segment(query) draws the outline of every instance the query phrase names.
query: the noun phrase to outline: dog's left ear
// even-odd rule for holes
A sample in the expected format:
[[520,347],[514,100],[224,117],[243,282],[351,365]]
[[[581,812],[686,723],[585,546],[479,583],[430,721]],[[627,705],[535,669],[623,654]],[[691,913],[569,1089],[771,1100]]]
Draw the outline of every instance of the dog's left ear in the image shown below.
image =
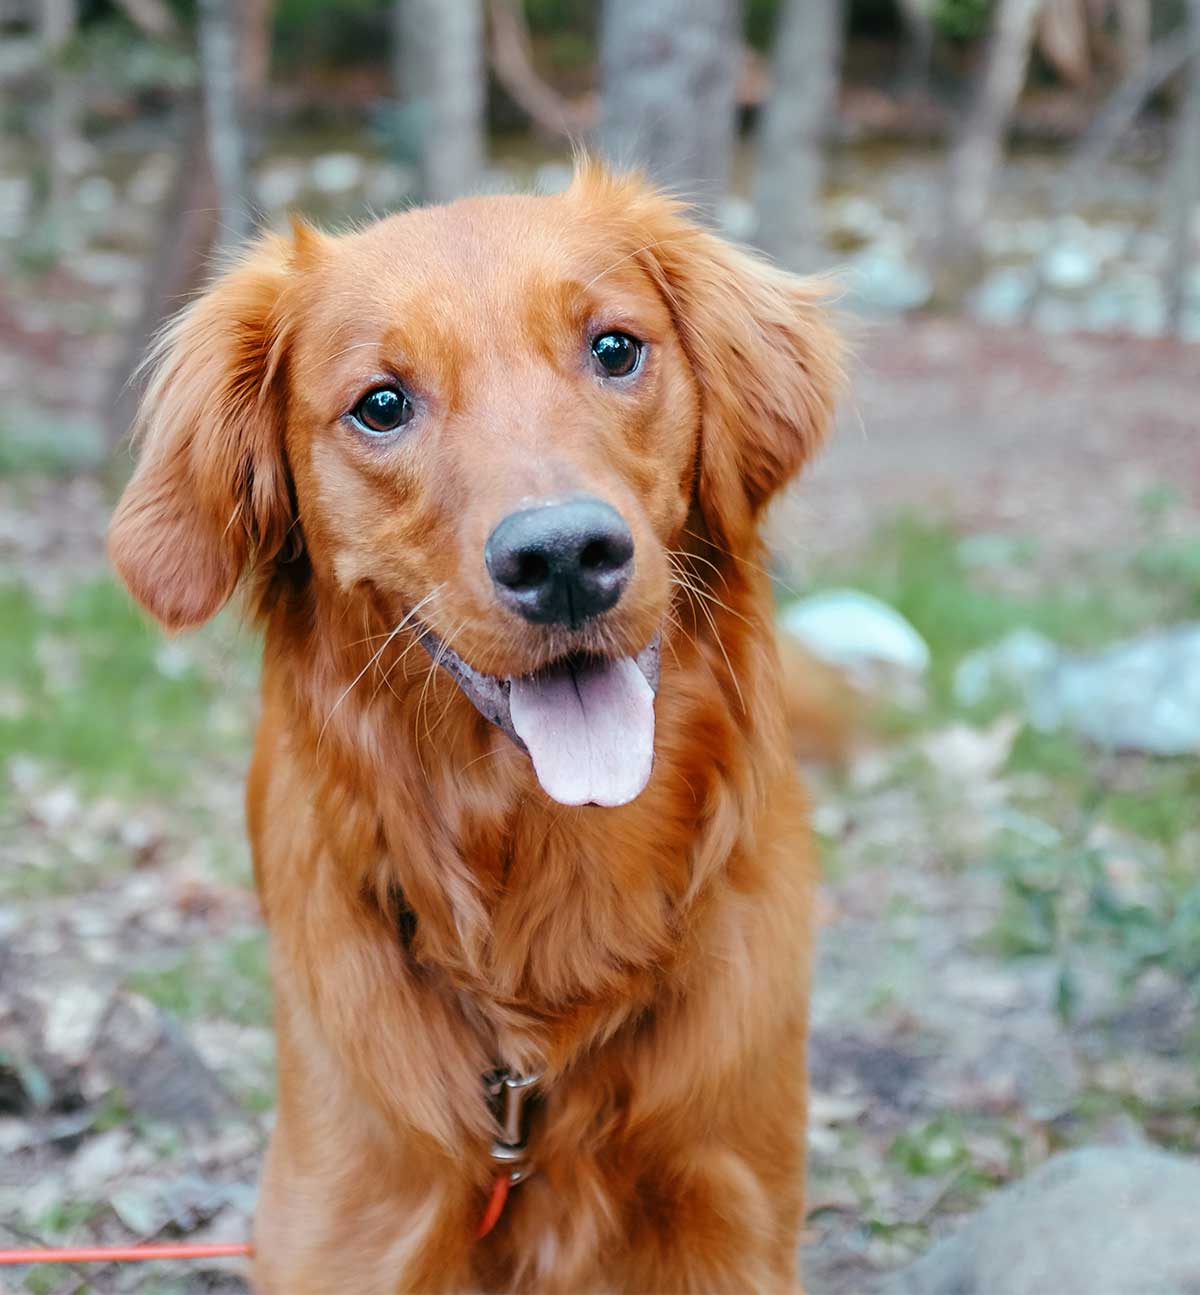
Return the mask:
[[245,571],[279,552],[293,520],[284,449],[284,366],[288,340],[281,300],[302,243],[320,237],[305,229],[292,240],[269,236],[259,242],[238,266],[225,274],[171,325],[151,358],[153,374],[140,408],[135,433],[142,441],[140,460],[113,516],[108,543],[110,558],[134,596],[170,630],[190,628],[212,617],[229,598]]
[[663,198],[651,199],[669,212],[645,226],[656,240],[641,253],[674,315],[675,326],[701,387],[702,441],[697,486],[698,503],[713,537],[732,548],[744,539],[772,497],[796,474],[826,436],[842,380],[842,344],[826,310],[828,286],[820,280],[799,278],[683,219]]

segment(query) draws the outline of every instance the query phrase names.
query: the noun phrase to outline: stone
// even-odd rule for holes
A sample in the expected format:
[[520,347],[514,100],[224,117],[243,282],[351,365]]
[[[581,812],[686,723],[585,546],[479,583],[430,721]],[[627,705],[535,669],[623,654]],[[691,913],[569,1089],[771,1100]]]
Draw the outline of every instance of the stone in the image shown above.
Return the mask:
[[319,156],[311,163],[309,172],[312,185],[319,192],[325,194],[340,194],[345,193],[361,185],[365,175],[365,163],[361,156],[348,152],[336,152]]
[[810,596],[788,605],[780,614],[779,623],[785,631],[800,639],[814,655],[867,681],[880,672],[913,676],[923,676],[930,665],[930,650],[920,634],[899,612],[873,596],[853,589],[835,589]]
[[1058,291],[1071,293],[1078,292],[1090,286],[1098,279],[1100,271],[1100,261],[1091,249],[1081,241],[1061,241],[1049,248],[1042,258],[1041,270],[1044,281],[1052,288]]
[[413,169],[399,164],[385,163],[376,167],[369,173],[364,190],[364,198],[372,210],[383,212],[393,209],[413,196],[417,187],[417,175]]
[[260,171],[254,184],[257,201],[268,210],[286,209],[297,201],[305,186],[305,172],[301,163],[283,158],[275,160]]
[[983,322],[999,326],[1008,326],[1022,322],[1031,305],[1036,287],[1036,276],[1029,268],[1008,266],[993,271],[970,296],[970,309]]
[[98,216],[107,214],[113,207],[117,196],[115,187],[109,179],[102,175],[89,175],[80,182],[75,192],[75,202],[80,210],[90,215]]
[[883,1286],[883,1295],[1194,1295],[1200,1288],[1200,1229],[1196,1226],[1200,1187],[1200,1164],[1146,1147],[1096,1147],[1056,1156],[1024,1180],[1002,1191],[973,1219]]
[[563,192],[569,187],[573,177],[573,168],[565,162],[552,161],[544,163],[536,169],[534,186],[537,193],[555,194]]
[[1014,631],[992,646],[974,651],[963,658],[953,676],[952,687],[955,700],[960,706],[970,708],[996,696],[1025,699],[1034,683],[1040,680],[1058,664],[1060,653],[1056,645],[1042,634],[1030,629],[1023,628]]
[[1034,630],[1018,629],[993,646],[971,653],[960,662],[953,679],[953,693],[958,704],[968,708],[994,697],[1020,701],[1034,727],[1046,732],[1066,730],[1107,751],[1137,751],[1164,757],[1200,754],[1200,621],[1156,631],[1091,654],[1067,653]]
[[925,271],[904,257],[898,248],[880,245],[865,249],[854,258],[846,275],[851,301],[867,310],[884,313],[902,313],[916,309],[928,303],[932,295],[932,283]]
[[1200,625],[1199,621],[1153,632],[1091,655],[1063,655],[1056,668],[1037,680],[1029,696],[1030,721],[1045,732],[1066,728],[1105,750],[1135,751],[1162,756],[1200,755]]
[[177,1024],[144,999],[131,993],[115,997],[113,1006],[99,1032],[86,1069],[85,1094],[96,1099],[104,1092],[119,1091],[131,1110],[142,1117],[180,1125],[212,1125],[236,1111],[236,1104],[208,1067]]

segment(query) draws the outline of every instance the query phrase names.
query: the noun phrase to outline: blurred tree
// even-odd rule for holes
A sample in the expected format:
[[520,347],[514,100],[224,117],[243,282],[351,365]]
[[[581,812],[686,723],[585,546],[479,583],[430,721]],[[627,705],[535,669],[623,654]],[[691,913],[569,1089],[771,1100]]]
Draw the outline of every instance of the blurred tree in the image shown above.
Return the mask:
[[561,95],[538,74],[533,61],[531,36],[521,0],[491,0],[489,10],[492,39],[491,63],[498,82],[532,122],[536,130],[547,136],[567,135],[573,137],[583,132],[587,125],[586,114]]
[[237,63],[238,109],[247,161],[255,162],[261,148],[265,93],[270,71],[273,9],[273,0],[238,0],[238,59]]
[[898,0],[898,6],[907,31],[907,47],[903,57],[898,80],[901,93],[911,96],[925,96],[929,90],[933,53],[935,41],[934,0]]
[[198,39],[209,156],[220,214],[217,238],[219,245],[237,245],[250,233],[253,224],[248,200],[246,166],[246,147],[238,95],[239,43],[237,0],[198,0]]
[[1200,52],[1200,0],[1188,0],[1184,25],[1184,39],[1191,52],[1180,110],[1174,129],[1168,169],[1166,224],[1168,247],[1164,273],[1164,289],[1167,306],[1168,325],[1172,332],[1180,333],[1188,291],[1188,274],[1194,223],[1200,201]]
[[42,0],[38,7],[39,33],[47,86],[45,123],[42,154],[45,168],[45,194],[41,217],[48,229],[50,242],[56,242],[61,233],[70,193],[72,177],[81,169],[86,147],[78,127],[82,104],[78,80],[67,65],[67,50],[77,29],[78,17],[75,0]]
[[981,232],[998,169],[1001,165],[1008,126],[1025,80],[1038,14],[1044,0],[998,0],[982,71],[973,100],[949,155],[945,209],[933,258],[938,299],[955,305],[962,297],[976,270]]
[[1145,58],[1150,48],[1152,31],[1152,8],[1150,0],[1115,0],[1114,6],[1116,11],[1123,66],[1126,71],[1138,66]]
[[1088,0],[1043,0],[1037,22],[1037,49],[1063,81],[1077,87],[1087,86],[1092,74],[1092,20],[1098,18],[1101,22],[1107,19],[1107,4],[1088,4]]
[[736,135],[735,92],[741,56],[740,4],[730,0],[604,0],[600,45],[601,111],[599,142],[603,155],[617,166],[642,166],[654,181],[669,187],[712,210],[728,190]]
[[842,0],[788,0],[782,9],[772,57],[771,94],[763,109],[755,166],[753,191],[760,247],[790,269],[815,270],[822,262],[821,208],[825,148],[837,106],[843,26]]
[[127,335],[122,353],[112,372],[106,422],[108,441],[114,445],[129,432],[140,396],[140,365],[161,325],[198,289],[211,265],[214,251],[235,246],[252,232],[255,225],[249,191],[250,136],[246,128],[247,118],[258,123],[269,67],[272,0],[198,0],[197,37],[202,86],[199,94],[188,94],[180,107],[178,163],[171,189],[161,211],[157,244],[146,268],[139,316]]
[[482,0],[394,0],[394,77],[420,167],[423,196],[427,201],[442,202],[463,194],[479,181],[485,162],[485,88]]

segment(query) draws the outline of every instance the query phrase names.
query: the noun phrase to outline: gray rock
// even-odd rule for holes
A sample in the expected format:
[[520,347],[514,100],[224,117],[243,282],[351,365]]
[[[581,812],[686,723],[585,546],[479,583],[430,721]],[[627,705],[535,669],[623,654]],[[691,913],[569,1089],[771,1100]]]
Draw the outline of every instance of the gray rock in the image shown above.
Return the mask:
[[870,676],[882,668],[884,672],[920,676],[928,670],[930,659],[929,648],[918,632],[899,612],[872,596],[853,589],[838,589],[820,593],[790,604],[780,613],[779,622],[784,630],[802,640],[815,655],[854,674]]
[[80,182],[75,193],[75,201],[80,210],[90,215],[96,216],[108,213],[116,201],[116,190],[114,184],[104,175],[90,175]]
[[412,196],[417,188],[417,175],[413,169],[399,164],[386,163],[375,167],[369,174],[364,189],[364,197],[371,208],[381,212],[389,210]]
[[1016,324],[1022,321],[1030,306],[1036,287],[1036,276],[1029,268],[1008,266],[993,271],[972,294],[970,304],[973,313],[984,322],[1001,326]]
[[855,257],[846,276],[851,300],[863,308],[884,313],[901,313],[918,308],[928,303],[932,295],[932,283],[925,271],[905,258],[897,248],[881,244],[864,250]]
[[126,187],[126,193],[130,201],[139,206],[154,206],[165,199],[170,188],[175,166],[174,161],[168,152],[152,153],[131,176]]
[[280,158],[275,160],[261,170],[255,183],[256,200],[264,207],[270,210],[283,209],[295,202],[305,187],[306,178],[303,165],[293,160]]
[[1042,275],[1046,283],[1055,290],[1065,292],[1077,292],[1093,284],[1100,275],[1100,262],[1093,250],[1081,241],[1062,241],[1049,248],[1042,259]]
[[1152,633],[1091,656],[1063,657],[1055,669],[1036,681],[1029,698],[1030,720],[1045,731],[1067,728],[1104,749],[1138,751],[1164,756],[1200,754],[1200,622]]
[[83,1088],[87,1096],[95,1098],[116,1090],[132,1111],[142,1117],[180,1125],[212,1125],[236,1112],[236,1103],[205,1064],[179,1026],[142,997],[132,994],[118,995],[96,1037],[87,1065]]
[[348,152],[335,152],[318,156],[310,163],[309,174],[313,188],[324,194],[342,194],[362,184],[365,172],[365,161],[360,155]]
[[1154,1150],[1127,1148],[1092,1148],[1055,1157],[1024,1181],[1001,1192],[981,1213],[882,1288],[884,1295],[1195,1295],[1200,1289],[1200,1164]]
[[535,175],[534,188],[538,193],[555,194],[565,191],[570,184],[574,173],[573,168],[567,163],[552,160],[539,166]]
[[1200,622],[1157,631],[1086,656],[1067,653],[1033,630],[1016,630],[994,646],[969,654],[958,666],[953,681],[954,698],[962,706],[973,706],[996,696],[1022,702],[1034,727],[1047,732],[1065,729],[1106,750],[1142,752],[1162,756],[1180,756],[1200,753]]
[[960,706],[973,707],[993,697],[1015,697],[1027,701],[1033,687],[1042,681],[1058,664],[1061,652],[1053,642],[1036,631],[1024,628],[1013,631],[993,646],[974,651],[962,659],[955,672],[952,685],[955,700]]

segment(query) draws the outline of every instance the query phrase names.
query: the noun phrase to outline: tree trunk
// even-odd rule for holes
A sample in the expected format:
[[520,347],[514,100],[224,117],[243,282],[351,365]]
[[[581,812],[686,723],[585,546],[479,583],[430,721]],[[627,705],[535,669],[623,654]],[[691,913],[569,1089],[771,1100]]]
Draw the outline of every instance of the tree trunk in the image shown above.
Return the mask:
[[1150,48],[1152,32],[1152,17],[1150,0],[1116,0],[1116,7],[1123,69],[1128,72],[1144,60]]
[[575,137],[585,128],[585,115],[539,75],[534,64],[529,30],[521,0],[491,0],[489,7],[491,34],[491,65],[498,82],[521,110],[528,116],[536,131],[549,138],[562,136]]
[[925,97],[929,94],[935,36],[932,0],[899,0],[899,9],[906,29],[906,48],[901,61],[898,84],[901,93],[910,97]]
[[736,135],[735,93],[741,55],[740,3],[730,0],[604,0],[599,60],[602,98],[599,143],[602,154],[617,167],[641,166],[651,179],[712,210],[728,189]]
[[198,8],[198,36],[208,148],[220,217],[218,244],[222,247],[236,246],[250,234],[252,227],[247,192],[245,145],[239,109],[238,80],[238,59],[239,33],[236,0],[200,0]]
[[194,100],[185,107],[178,164],[172,188],[159,219],[160,238],[146,268],[140,314],[127,335],[120,359],[113,371],[107,408],[106,429],[108,444],[115,448],[130,430],[142,390],[139,368],[161,324],[190,298],[203,281],[218,230],[219,218],[202,106]]
[[238,7],[237,103],[244,148],[244,159],[248,171],[261,154],[265,108],[265,100],[270,68],[273,0],[240,0]]
[[999,0],[977,93],[959,135],[952,148],[948,166],[947,199],[940,238],[934,259],[940,298],[953,303],[962,297],[976,268],[982,226],[1003,155],[1008,125],[1024,84],[1038,13],[1043,0]]
[[81,96],[78,76],[63,64],[67,48],[76,32],[77,20],[75,0],[42,0],[39,9],[39,35],[47,82],[46,114],[43,154],[45,161],[45,192],[41,217],[52,231],[55,239],[60,235],[69,204],[73,178],[80,168],[82,152],[87,148],[79,132]]
[[485,164],[485,74],[482,0],[394,0],[394,66],[398,94],[415,125],[423,194],[427,201],[444,202],[461,195],[478,183]]
[[[1182,331],[1187,295],[1187,279],[1191,257],[1192,231],[1200,198],[1200,54],[1193,53],[1187,69],[1183,96],[1174,130],[1168,169],[1166,225],[1168,245],[1164,279],[1168,326],[1175,334]],[[1186,18],[1186,39],[1193,49],[1200,43],[1200,0],[1189,0]]]
[[758,221],[758,242],[762,249],[792,270],[812,270],[822,262],[821,201],[824,173],[824,152],[836,110],[842,40],[842,0],[788,0],[781,13],[772,56],[771,94],[763,110],[755,167],[754,200]]

